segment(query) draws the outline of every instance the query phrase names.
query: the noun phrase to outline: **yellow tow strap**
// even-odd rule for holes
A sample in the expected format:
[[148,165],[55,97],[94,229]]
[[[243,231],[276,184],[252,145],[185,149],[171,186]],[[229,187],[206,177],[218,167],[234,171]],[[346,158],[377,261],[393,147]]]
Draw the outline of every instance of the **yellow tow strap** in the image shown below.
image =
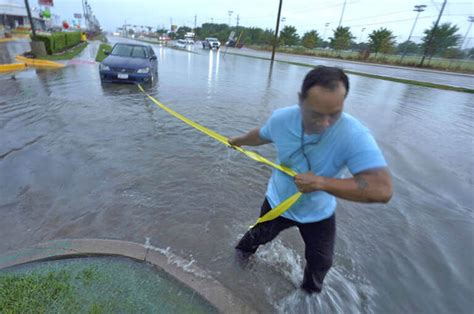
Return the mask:
[[[230,145],[227,138],[195,122],[168,108],[146,92],[140,84],[137,84],[138,88],[152,101],[158,106],[170,114],[207,135],[213,138],[227,146],[232,148],[242,153],[248,157],[258,162],[260,162],[279,170],[293,177],[297,174],[295,171],[289,168],[272,162],[255,152],[249,151],[237,146]],[[275,219],[291,207],[299,198],[302,194],[301,192],[297,192],[264,215],[257,220],[255,224],[250,227],[252,228],[259,223],[261,223]]]

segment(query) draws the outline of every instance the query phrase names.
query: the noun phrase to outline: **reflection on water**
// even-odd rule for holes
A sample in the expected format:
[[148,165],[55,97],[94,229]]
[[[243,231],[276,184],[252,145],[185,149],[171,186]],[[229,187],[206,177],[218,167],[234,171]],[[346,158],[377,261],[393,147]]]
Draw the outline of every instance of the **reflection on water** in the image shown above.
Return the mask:
[[[393,174],[396,195],[388,205],[371,205],[341,202],[338,207],[338,229],[335,266],[328,275],[325,291],[319,296],[306,296],[297,289],[304,264],[303,244],[296,229],[285,232],[276,241],[260,250],[246,269],[234,261],[233,247],[240,236],[256,218],[271,170],[243,157],[170,116],[145,98],[134,85],[100,85],[97,64],[73,63],[62,70],[31,70],[19,73],[16,80],[0,75],[0,252],[52,239],[90,237],[123,239],[142,243],[147,236],[160,247],[171,247],[177,254],[188,257],[261,312],[342,312],[359,313],[468,312],[472,307],[473,250],[472,141],[473,96],[365,78],[350,75],[351,89],[345,109],[368,126],[381,146]],[[220,52],[196,49],[196,54],[154,46],[159,60],[159,81],[148,92],[174,110],[226,136],[232,136],[263,124],[274,109],[296,103],[301,82],[308,68],[257,60],[227,55],[222,61]],[[275,153],[270,145],[254,149],[268,158],[274,158]],[[80,60],[88,60],[92,50],[84,53]]]

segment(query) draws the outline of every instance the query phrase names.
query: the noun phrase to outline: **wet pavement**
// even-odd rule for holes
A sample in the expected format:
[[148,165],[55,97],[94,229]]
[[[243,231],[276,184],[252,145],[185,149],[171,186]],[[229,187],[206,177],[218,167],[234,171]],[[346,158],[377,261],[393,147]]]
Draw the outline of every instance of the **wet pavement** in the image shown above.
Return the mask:
[[[332,59],[307,56],[300,56],[282,53],[275,54],[275,60],[279,61],[303,63],[309,65],[316,65],[337,66],[349,71],[397,78],[431,83],[473,89],[474,87],[474,75],[470,74],[466,74],[423,69],[417,69],[387,65],[374,65],[365,63],[350,61],[344,61]],[[229,53],[271,59],[271,52],[265,51],[260,51],[249,49],[245,49],[223,48],[228,50]]]
[[[469,313],[472,308],[474,270],[473,195],[473,95],[421,87],[350,75],[351,87],[345,110],[359,119],[371,129],[383,151],[392,171],[395,191],[392,201],[386,205],[369,205],[340,201],[337,210],[338,225],[335,265],[328,275],[324,292],[318,296],[308,296],[297,289],[303,275],[304,259],[303,243],[296,229],[286,231],[273,243],[264,247],[244,266],[235,259],[233,246],[258,215],[270,170],[225,147],[160,110],[132,85],[100,85],[97,64],[92,63],[99,43],[92,43],[67,68],[56,70],[28,70],[17,74],[15,81],[5,74],[0,77],[0,253],[53,239],[94,237],[144,242],[148,236],[156,247],[165,248],[206,270],[238,296],[262,312],[312,313],[317,312],[362,313]],[[233,136],[262,124],[274,109],[294,104],[307,67],[278,63],[271,69],[268,61],[247,58],[200,49],[196,44],[194,53],[153,46],[159,60],[159,80],[148,92],[174,110],[226,136]],[[276,154],[270,145],[255,150],[272,159]]]

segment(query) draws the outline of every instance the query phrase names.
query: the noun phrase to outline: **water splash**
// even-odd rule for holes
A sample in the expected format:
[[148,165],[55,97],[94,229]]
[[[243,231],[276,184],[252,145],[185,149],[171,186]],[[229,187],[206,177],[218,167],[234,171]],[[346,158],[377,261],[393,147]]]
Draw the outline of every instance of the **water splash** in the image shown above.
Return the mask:
[[283,276],[291,281],[297,288],[303,279],[303,269],[301,256],[295,251],[283,245],[283,244],[279,238],[266,245],[261,247],[256,254],[257,258],[277,271],[283,274]]
[[183,258],[176,255],[170,251],[170,246],[165,249],[156,247],[151,244],[151,240],[150,236],[145,238],[144,248],[158,252],[164,255],[168,260],[168,264],[173,265],[185,271],[186,272],[191,273],[196,276],[202,278],[212,278],[206,273],[197,267],[193,265],[196,261],[192,257],[188,259]]
[[[267,298],[274,307],[278,313],[373,313],[371,301],[376,292],[368,282],[362,277],[355,274],[358,271],[354,268],[346,269],[344,265],[335,265],[330,271],[326,278],[323,293],[310,295],[298,288],[286,296],[280,299],[276,299],[278,285],[266,289]],[[256,254],[258,261],[271,267],[285,278],[289,280],[295,287],[299,287],[303,279],[304,269],[304,262],[302,257],[294,250],[285,246],[279,238],[269,244],[259,249]]]

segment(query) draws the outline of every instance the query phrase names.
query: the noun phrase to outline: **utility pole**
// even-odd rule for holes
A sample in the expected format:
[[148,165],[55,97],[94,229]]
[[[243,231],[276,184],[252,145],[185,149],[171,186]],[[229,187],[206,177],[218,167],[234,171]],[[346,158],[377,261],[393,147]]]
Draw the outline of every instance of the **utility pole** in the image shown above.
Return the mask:
[[86,11],[85,7],[84,0],[80,1],[82,2],[83,10],[84,23],[87,31],[88,28],[88,24],[86,16]]
[[469,16],[468,18],[469,26],[467,31],[465,35],[461,45],[460,44],[460,48],[461,50],[466,42],[467,37],[470,32],[472,25],[472,24],[474,21],[474,16]]
[[341,25],[345,9],[346,4],[346,0],[345,0],[343,5],[343,9],[342,10],[341,15],[338,26],[339,28]]
[[91,26],[90,19],[90,7],[88,3],[87,4],[87,0],[84,1],[85,9],[85,16],[87,25],[87,29],[90,30]]
[[239,22],[240,18],[238,14],[237,16],[236,21],[236,28],[240,27],[239,26]]
[[197,15],[195,15],[194,18],[194,31],[195,31],[197,24]]
[[283,0],[280,0],[279,2],[279,6],[277,18],[276,25],[275,37],[274,38],[272,52],[271,61],[272,65],[274,61],[276,47],[278,39],[279,26],[281,13],[282,3]]
[[27,13],[31,27],[33,38],[34,40],[36,37],[36,33],[34,25],[34,22],[32,17],[30,8],[28,0],[25,0],[25,4],[27,11]]
[[[415,20],[408,38],[406,42],[408,45],[408,43],[410,40],[416,25],[420,13],[424,11],[426,7],[426,5],[415,5],[413,11],[417,12],[417,14]],[[406,44],[405,47],[405,48],[400,61],[404,61],[403,60],[406,54],[407,46]]]
[[424,61],[427,53],[428,53],[429,48],[431,48],[431,44],[435,33],[437,29],[438,25],[444,10],[447,0],[444,0],[439,15],[431,33],[427,43],[424,51],[423,56],[420,62],[419,67],[422,67]]

